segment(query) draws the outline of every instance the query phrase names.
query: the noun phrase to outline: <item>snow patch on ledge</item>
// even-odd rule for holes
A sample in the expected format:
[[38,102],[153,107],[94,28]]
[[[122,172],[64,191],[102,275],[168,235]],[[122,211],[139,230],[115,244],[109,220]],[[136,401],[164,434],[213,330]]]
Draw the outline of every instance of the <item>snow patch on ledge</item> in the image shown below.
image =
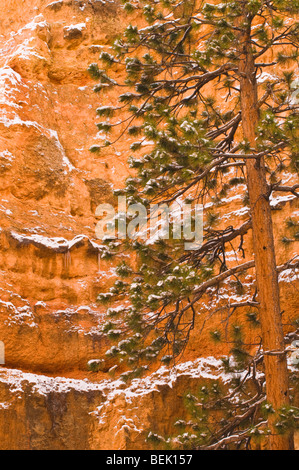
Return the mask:
[[98,250],[102,247],[85,235],[79,235],[71,240],[67,240],[61,237],[56,237],[50,238],[40,235],[31,235],[19,234],[12,231],[11,236],[16,240],[21,243],[28,244],[33,244],[38,247],[46,248],[54,251],[63,253],[69,251],[76,246],[81,245],[85,241],[91,245],[94,249]]
[[5,308],[9,313],[8,319],[3,322],[4,324],[9,326],[16,325],[20,326],[21,325],[25,325],[30,328],[37,328],[38,326],[36,322],[35,323],[35,318],[33,313],[29,305],[25,305],[21,307],[17,307],[11,302],[5,302],[0,299],[0,309]]
[[[0,67],[0,105],[6,106],[4,108],[0,108],[0,123],[6,128],[16,127],[19,126],[23,128],[33,129],[50,140],[54,142],[61,155],[62,164],[65,168],[65,173],[75,170],[75,167],[71,164],[59,139],[57,131],[49,128],[47,128],[35,121],[25,120],[21,118],[17,112],[21,107],[16,102],[15,94],[20,92],[21,88],[25,88],[28,89],[28,85],[24,84],[20,75],[8,66]],[[29,98],[26,93],[26,99],[30,99]]]
[[[124,388],[124,382],[120,380],[104,380],[98,383],[91,382],[87,379],[82,380],[59,377],[50,377],[31,373],[27,373],[20,370],[0,368],[0,384],[7,384],[12,393],[24,393],[28,383],[32,388],[32,392],[42,396],[47,396],[50,392],[65,393],[75,391],[85,393],[92,391],[101,393],[106,401],[111,400],[120,395],[124,397],[126,401],[130,402],[134,399],[158,390],[158,386],[165,386],[173,387],[178,377],[184,375],[194,379],[199,378],[216,379],[220,377],[224,380],[228,380],[229,376],[220,372],[222,360],[211,357],[201,358],[193,362],[189,361],[178,365],[175,371],[171,371],[164,366],[148,377],[141,379],[134,379],[129,387]],[[98,408],[93,414],[97,414]]]
[[44,127],[38,123],[34,121],[22,120],[15,112],[14,115],[10,117],[4,114],[0,118],[0,124],[2,124],[7,128],[15,126],[19,126],[36,129],[39,133],[51,140],[54,140],[56,145],[60,152],[62,157],[62,165],[69,171],[75,170],[75,167],[71,163],[67,157],[60,141],[58,135],[57,131],[50,129]]
[[105,396],[105,402],[97,408],[92,413],[99,421],[99,425],[105,418],[105,413],[102,408],[109,402],[114,402],[115,399],[120,398],[130,404],[135,399],[140,400],[142,397],[154,392],[159,392],[159,388],[165,386],[173,388],[179,376],[186,376],[192,379],[198,379],[202,378],[212,380],[220,379],[225,383],[232,377],[222,371],[222,360],[211,356],[210,357],[200,358],[194,361],[190,361],[177,365],[175,370],[171,370],[163,366],[156,372],[147,377],[140,379],[134,379],[129,387],[124,388],[124,383],[120,380],[111,381],[105,383],[106,389],[104,390]]
[[293,282],[299,279],[299,270],[293,269],[288,269],[279,274],[279,282],[284,282],[288,283]]
[[275,207],[282,203],[292,200],[297,197],[295,195],[291,194],[280,196],[273,196],[273,194],[271,194],[270,199],[270,203],[271,207]]
[[80,23],[76,24],[72,24],[68,26],[67,26],[63,29],[68,32],[74,30],[79,30],[81,31],[85,29],[86,27],[86,23]]
[[[5,91],[10,92],[13,90],[15,91],[19,91],[18,87],[21,85],[26,87],[27,88],[29,87],[23,83],[21,75],[15,71],[10,67],[6,65],[0,69],[0,76],[1,92]],[[7,82],[11,83],[8,86]]]
[[42,14],[40,14],[38,15],[32,19],[32,21],[27,24],[16,33],[14,34],[18,35],[22,34],[25,30],[34,31],[38,28],[47,28],[50,26],[49,25]]

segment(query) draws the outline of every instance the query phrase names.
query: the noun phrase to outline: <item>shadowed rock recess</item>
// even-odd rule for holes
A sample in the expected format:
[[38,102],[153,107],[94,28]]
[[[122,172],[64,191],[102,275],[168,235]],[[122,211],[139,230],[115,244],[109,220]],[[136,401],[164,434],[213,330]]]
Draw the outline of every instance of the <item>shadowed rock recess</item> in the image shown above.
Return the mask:
[[[144,440],[150,431],[165,435],[171,433],[174,421],[185,414],[181,399],[186,391],[195,391],[202,382],[219,377],[220,355],[226,352],[221,345],[211,347],[208,333],[199,334],[195,329],[182,363],[174,375],[158,364],[156,372],[127,386],[107,371],[115,364],[104,361],[101,373],[88,372],[87,362],[95,358],[104,358],[108,345],[100,330],[105,310],[96,303],[97,294],[111,284],[116,277],[113,265],[99,260],[99,241],[95,236],[95,208],[102,202],[113,202],[113,188],[122,185],[128,173],[127,150],[120,146],[95,156],[88,151],[101,138],[96,129],[96,107],[110,102],[107,97],[97,98],[93,91],[94,84],[87,74],[87,66],[98,59],[99,52],[123,29],[123,15],[119,2],[111,0],[59,0],[51,3],[47,0],[2,0],[0,6],[0,339],[5,345],[5,365],[0,368],[0,449],[146,449],[151,445]],[[298,311],[298,285],[293,272],[285,272],[281,277],[282,304],[291,319]],[[285,196],[272,201],[276,209],[273,214],[277,240],[284,218],[299,213],[298,204],[294,197]],[[238,195],[238,188],[233,188],[228,202],[231,208],[225,219],[245,220],[247,211]],[[278,264],[292,257],[293,245],[277,247]],[[257,332],[249,329],[249,337],[254,338]],[[293,175],[284,175],[287,181],[292,181]],[[253,279],[249,274],[245,282],[252,283]],[[206,314],[203,302],[201,313]]]

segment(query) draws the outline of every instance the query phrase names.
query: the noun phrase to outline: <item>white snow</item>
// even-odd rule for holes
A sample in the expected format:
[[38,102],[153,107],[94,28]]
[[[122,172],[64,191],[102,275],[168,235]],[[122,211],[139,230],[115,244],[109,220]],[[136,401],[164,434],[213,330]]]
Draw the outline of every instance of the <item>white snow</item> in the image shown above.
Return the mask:
[[[124,388],[124,382],[120,380],[104,380],[98,383],[91,382],[87,379],[82,380],[59,377],[51,377],[29,373],[25,373],[20,370],[14,369],[0,369],[0,382],[8,384],[12,392],[24,392],[23,384],[26,382],[32,386],[32,391],[40,395],[46,396],[51,392],[67,393],[73,390],[81,392],[96,391],[101,392],[106,401],[110,401],[118,396],[122,395],[127,402],[131,402],[134,399],[158,390],[160,386],[166,385],[172,388],[176,381],[178,376],[185,375],[194,378],[201,378],[216,379],[220,377],[225,381],[229,379],[228,375],[221,372],[222,361],[213,357],[201,358],[193,362],[190,361],[177,366],[176,370],[171,371],[163,366],[155,373],[148,377],[141,379],[134,379],[129,387]],[[100,416],[101,406],[93,414]]]
[[11,162],[12,162],[14,158],[12,153],[10,151],[6,150],[5,150],[1,152],[0,153],[0,158],[7,160]]
[[275,207],[280,204],[280,203],[289,201],[295,198],[296,198],[296,196],[292,194],[289,194],[281,196],[274,196],[271,193],[270,200],[271,207]]
[[36,325],[34,315],[29,305],[26,305],[22,307],[17,307],[11,302],[6,302],[0,299],[0,308],[6,309],[9,313],[8,319],[4,321],[4,324],[9,326],[16,325],[25,324],[31,328],[35,328],[38,326]]
[[27,242],[35,243],[49,249],[57,250],[61,250],[62,247],[66,250],[71,250],[75,246],[85,240],[89,243],[96,249],[100,249],[101,245],[99,245],[95,242],[91,240],[85,235],[78,235],[71,240],[67,240],[61,237],[53,237],[51,238],[36,234],[30,235],[23,234],[19,234],[13,231],[12,230],[11,236],[18,241],[22,243]]
[[263,83],[267,81],[275,81],[277,80],[277,76],[271,74],[266,72],[262,72],[261,74],[257,76],[257,82],[259,83]]
[[299,270],[292,269],[288,269],[279,274],[279,282],[286,282],[288,283],[293,282],[299,279]]
[[[0,78],[1,92],[3,92],[3,90],[11,91],[12,89],[17,90],[20,85],[24,85],[22,81],[22,78],[20,74],[19,74],[8,66],[3,66],[5,67],[0,68]],[[6,84],[8,80],[9,84]]]
[[[62,165],[66,168],[65,173],[66,173],[76,169],[71,163],[67,157],[65,153],[64,149],[59,139],[57,131],[50,129],[46,128],[40,124],[34,121],[22,120],[18,114],[14,110],[9,113],[5,110],[0,115],[0,123],[7,128],[19,126],[36,129],[39,133],[43,135],[49,139],[54,141],[61,154],[62,158]],[[5,99],[5,105],[10,105],[12,104]],[[1,74],[0,76],[0,88],[1,86]],[[1,94],[0,96],[0,105],[1,103]],[[0,90],[1,93],[1,87]]]
[[65,31],[69,32],[74,30],[78,30],[83,31],[86,27],[86,23],[80,23],[76,24],[72,24],[64,28]]
[[49,25],[42,14],[40,14],[35,17],[34,17],[32,21],[19,30],[18,29],[17,35],[19,35],[23,33],[23,32],[27,30],[34,31],[39,27],[40,28],[47,28],[50,26]]
[[43,61],[47,60],[44,56],[40,55],[37,48],[33,45],[34,38],[30,37],[32,38],[26,39],[23,42],[23,43],[18,46],[10,57],[12,58],[15,57],[21,58],[25,60],[31,60],[32,55],[33,56]]
[[55,139],[55,143],[57,147],[60,151],[63,157],[62,162],[63,160],[63,165],[67,167],[69,171],[71,171],[75,169],[75,168],[71,163],[67,157],[65,153],[64,149],[59,139],[57,131],[56,131],[49,129],[49,130],[51,137]]
[[0,402],[0,410],[7,409],[11,406],[11,404],[7,402]]

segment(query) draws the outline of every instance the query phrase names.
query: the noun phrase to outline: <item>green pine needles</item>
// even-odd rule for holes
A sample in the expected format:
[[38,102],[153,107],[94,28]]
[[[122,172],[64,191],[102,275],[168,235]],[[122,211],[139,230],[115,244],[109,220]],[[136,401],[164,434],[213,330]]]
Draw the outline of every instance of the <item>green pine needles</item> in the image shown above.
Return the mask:
[[[151,243],[139,237],[134,240],[112,240],[105,242],[102,255],[106,259],[119,259],[117,270],[119,278],[110,291],[99,295],[99,302],[110,305],[103,331],[114,343],[106,354],[130,365],[129,370],[122,376],[125,381],[141,375],[152,361],[159,360],[166,365],[172,365],[179,360],[188,344],[192,331],[201,318],[203,300],[212,299],[210,310],[225,312],[229,332],[214,330],[210,333],[211,341],[231,343],[231,356],[234,361],[234,378],[240,380],[229,393],[213,383],[207,391],[191,399],[192,431],[184,445],[194,448],[249,448],[252,438],[266,432],[263,414],[265,410],[265,379],[263,375],[263,348],[259,339],[255,345],[246,344],[246,334],[234,319],[235,312],[245,308],[245,322],[256,330],[260,326],[255,286],[244,281],[247,273],[254,266],[253,262],[241,260],[246,256],[252,257],[243,243],[252,227],[248,203],[246,162],[253,159],[258,166],[264,161],[269,197],[288,193],[298,198],[298,185],[284,185],[282,175],[285,171],[297,175],[299,170],[298,107],[298,24],[294,19],[299,10],[298,0],[224,0],[220,3],[207,3],[203,1],[175,0],[123,1],[125,11],[133,14],[139,25],[129,24],[110,49],[100,55],[101,65],[93,64],[89,67],[90,74],[97,82],[94,91],[108,93],[111,88],[118,91],[118,103],[98,107],[98,129],[107,134],[105,144],[91,147],[91,152],[103,152],[105,148],[127,139],[132,173],[124,190],[115,192],[127,197],[127,204],[142,203],[146,208],[155,203],[171,204],[176,202],[208,204],[209,209],[205,214],[203,244],[195,250],[185,251],[184,240],[172,236],[168,239],[160,238]],[[258,95],[259,120],[254,149],[243,135],[242,121],[251,117],[242,115],[240,99],[240,36],[248,33],[255,73],[253,79]],[[232,223],[221,216],[236,187],[241,196],[245,217],[241,223]],[[286,224],[286,238],[293,240],[298,238],[297,222],[288,217]],[[295,426],[294,408],[282,411],[281,426]],[[285,260],[279,272],[299,268],[297,259]],[[133,261],[128,263],[122,254],[128,250]],[[119,79],[121,69],[125,75],[125,80]]]

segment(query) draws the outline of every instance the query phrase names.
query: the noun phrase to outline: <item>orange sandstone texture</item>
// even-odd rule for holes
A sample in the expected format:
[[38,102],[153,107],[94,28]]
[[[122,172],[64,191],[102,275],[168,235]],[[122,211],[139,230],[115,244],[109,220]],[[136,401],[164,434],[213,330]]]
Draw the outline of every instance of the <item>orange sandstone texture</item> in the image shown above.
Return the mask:
[[[95,157],[88,149],[106,136],[96,133],[96,108],[114,99],[112,95],[97,97],[92,90],[94,85],[87,73],[87,65],[98,60],[98,54],[123,28],[123,14],[117,1],[84,0],[22,0],[2,0],[0,7],[0,340],[6,344],[6,365],[0,369],[0,449],[140,449],[149,447],[144,438],[149,431],[169,434],[175,419],[184,415],[179,402],[187,390],[195,390],[201,382],[217,376],[217,360],[196,361],[198,357],[218,356],[226,352],[222,345],[211,348],[208,331],[198,335],[200,320],[183,359],[186,363],[178,372],[177,378],[169,376],[163,371],[136,382],[128,389],[116,378],[112,380],[106,371],[113,365],[106,361],[98,375],[87,371],[87,362],[94,358],[103,358],[108,344],[100,332],[105,310],[96,304],[97,294],[112,283],[115,275],[113,265],[99,260],[99,241],[95,237],[95,208],[102,202],[113,203],[113,188],[122,185],[129,172],[127,163],[128,149],[122,144],[117,148],[111,147]],[[276,241],[282,237],[284,218],[299,213],[298,204],[293,197],[285,196],[272,201],[275,209],[273,216]],[[282,307],[288,320],[298,313],[297,287],[286,273],[281,280]],[[238,188],[233,188],[228,197],[229,211],[225,210],[223,224],[242,223],[249,214],[242,204]],[[277,260],[280,265],[291,257],[295,247],[277,244]],[[208,297],[198,311],[205,318],[207,313]],[[254,279],[250,269],[244,282],[250,285]],[[254,342],[258,332],[248,329],[249,338]],[[284,177],[290,184],[294,177],[286,173]],[[218,314],[209,329],[219,324]],[[251,240],[246,245],[251,260]]]

